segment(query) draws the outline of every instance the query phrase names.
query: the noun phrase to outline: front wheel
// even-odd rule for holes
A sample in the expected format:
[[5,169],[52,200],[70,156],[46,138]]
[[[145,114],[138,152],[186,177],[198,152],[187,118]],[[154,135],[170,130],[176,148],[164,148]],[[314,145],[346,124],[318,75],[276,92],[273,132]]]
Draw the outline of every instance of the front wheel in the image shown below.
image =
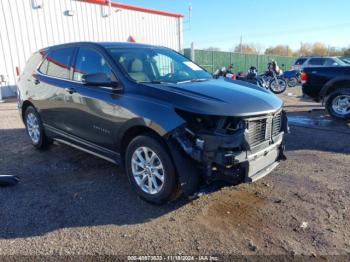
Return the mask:
[[272,79],[270,83],[270,89],[273,93],[278,94],[282,93],[286,90],[287,86],[287,84],[286,80],[281,78],[277,78],[277,82],[276,79]]
[[177,182],[175,169],[169,154],[162,143],[152,136],[142,135],[133,139],[127,147],[125,161],[126,172],[132,186],[138,195],[143,199],[154,204],[161,204],[171,200],[173,196],[177,194]]
[[327,112],[333,117],[338,119],[349,120],[350,120],[350,88],[342,88],[334,91],[330,94],[326,100],[326,104],[325,104]]

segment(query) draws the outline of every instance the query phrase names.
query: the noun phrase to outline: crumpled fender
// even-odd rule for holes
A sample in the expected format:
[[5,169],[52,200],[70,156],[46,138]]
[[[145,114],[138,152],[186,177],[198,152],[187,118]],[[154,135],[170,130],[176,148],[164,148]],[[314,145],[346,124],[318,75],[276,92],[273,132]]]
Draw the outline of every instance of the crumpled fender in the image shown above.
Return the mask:
[[196,167],[194,160],[190,159],[188,155],[186,155],[175,140],[170,137],[167,141],[168,147],[170,150],[171,155],[177,170],[178,178],[181,189],[185,196],[192,196],[198,191],[200,183],[200,175]]

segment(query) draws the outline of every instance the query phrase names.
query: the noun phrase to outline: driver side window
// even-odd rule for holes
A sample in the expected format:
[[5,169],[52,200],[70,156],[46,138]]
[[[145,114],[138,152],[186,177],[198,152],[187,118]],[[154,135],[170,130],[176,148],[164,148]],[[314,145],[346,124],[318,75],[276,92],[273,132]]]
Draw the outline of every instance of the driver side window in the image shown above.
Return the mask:
[[90,48],[79,48],[78,52],[74,69],[73,79],[76,81],[81,81],[83,74],[105,73],[110,79],[112,74],[110,66],[108,64],[103,56],[96,51]]

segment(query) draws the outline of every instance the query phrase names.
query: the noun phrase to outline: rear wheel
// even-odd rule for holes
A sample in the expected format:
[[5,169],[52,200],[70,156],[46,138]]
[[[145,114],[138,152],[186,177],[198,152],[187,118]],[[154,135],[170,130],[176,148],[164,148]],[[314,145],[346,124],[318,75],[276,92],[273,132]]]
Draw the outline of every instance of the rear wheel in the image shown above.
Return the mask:
[[292,77],[288,79],[288,86],[291,87],[295,87],[298,83],[298,79],[296,77]]
[[350,88],[342,88],[334,91],[329,95],[326,101],[326,109],[329,114],[333,117],[339,119],[350,120]]
[[125,163],[126,171],[130,182],[135,191],[142,199],[155,204],[161,204],[171,200],[174,195],[176,195],[177,187],[176,172],[171,159],[163,144],[159,141],[151,136],[145,135],[134,138],[130,143],[126,151]]
[[52,140],[46,136],[44,130],[42,122],[38,113],[35,109],[34,107],[30,106],[26,109],[24,120],[26,128],[27,133],[34,147],[38,149],[43,149],[48,147],[52,142]]

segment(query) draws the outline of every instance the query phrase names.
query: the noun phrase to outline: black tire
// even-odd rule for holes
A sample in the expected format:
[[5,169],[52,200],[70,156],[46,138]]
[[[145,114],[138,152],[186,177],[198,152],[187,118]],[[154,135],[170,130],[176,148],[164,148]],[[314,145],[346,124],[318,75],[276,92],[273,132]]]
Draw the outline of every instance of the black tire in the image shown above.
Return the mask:
[[297,86],[298,82],[298,79],[296,77],[292,77],[290,78],[289,78],[287,82],[289,87],[293,87]]
[[[24,121],[26,128],[27,135],[28,135],[34,147],[38,149],[46,149],[51,145],[53,141],[45,135],[45,132],[40,116],[34,107],[30,106],[26,109],[24,117]],[[30,134],[29,130],[30,128],[28,125],[28,118],[33,116],[35,117],[37,122],[39,134],[37,139],[33,139],[33,138]]]
[[269,88],[273,93],[278,94],[282,93],[286,90],[287,86],[287,82],[286,80],[281,78],[277,78],[278,83],[279,82],[283,84],[284,85],[280,88],[282,89],[276,89],[273,87],[273,83],[277,81],[276,80],[274,79],[271,80],[269,84]]
[[326,100],[325,106],[328,113],[333,117],[337,119],[346,120],[350,120],[350,113],[342,114],[341,114],[335,110],[334,111],[333,104],[334,102],[335,104],[335,100],[342,96],[350,98],[350,87],[348,88],[341,88],[337,89],[329,94]]
[[[133,139],[129,144],[126,151],[125,160],[125,169],[130,183],[138,195],[140,197],[146,201],[155,204],[162,204],[174,199],[175,196],[179,196],[177,195],[178,190],[176,172],[172,160],[169,155],[164,145],[159,141],[151,135],[142,135]],[[156,154],[160,161],[163,167],[164,171],[163,173],[164,179],[162,186],[159,192],[153,194],[145,192],[138,184],[133,174],[132,165],[132,160],[133,156],[137,149],[142,147],[146,147],[151,150]],[[159,182],[160,180],[156,181]]]

